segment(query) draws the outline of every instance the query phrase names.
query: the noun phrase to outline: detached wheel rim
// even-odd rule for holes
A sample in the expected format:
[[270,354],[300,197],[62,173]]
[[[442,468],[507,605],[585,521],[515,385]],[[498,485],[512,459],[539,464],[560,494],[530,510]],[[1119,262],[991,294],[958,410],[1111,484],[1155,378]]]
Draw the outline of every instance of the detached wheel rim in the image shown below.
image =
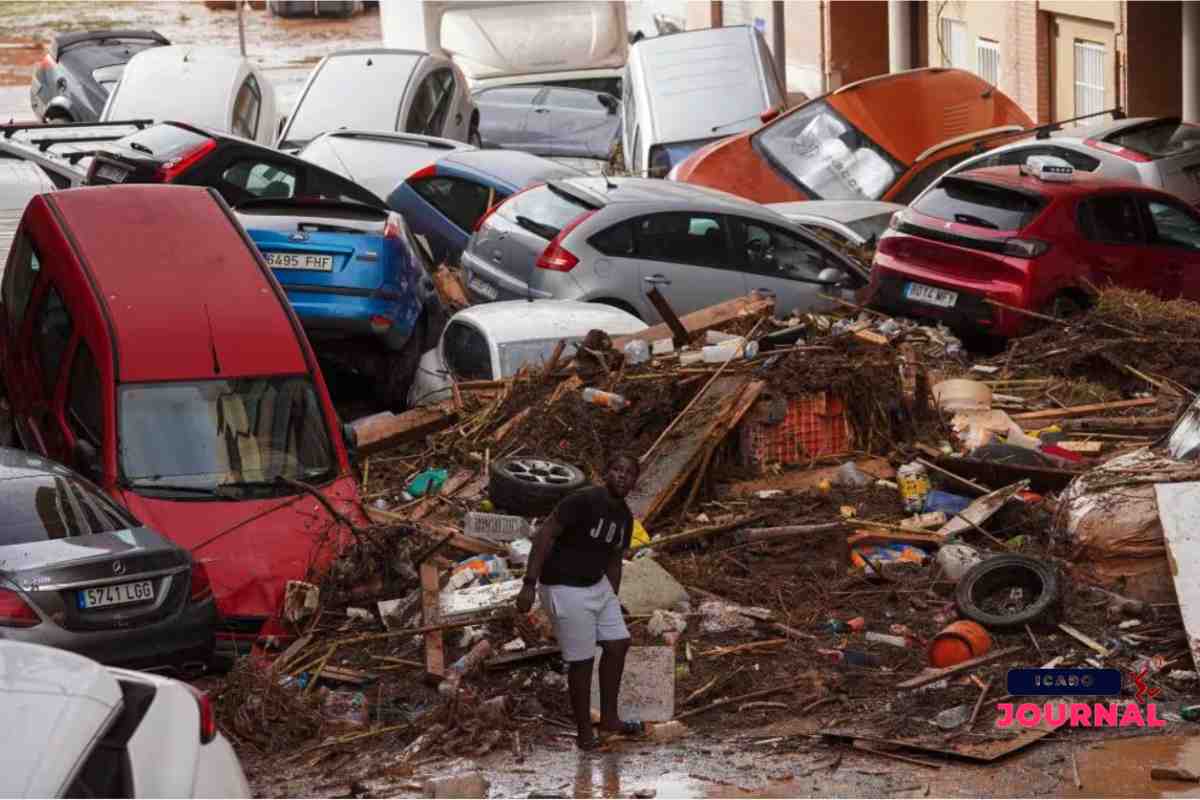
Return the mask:
[[506,473],[514,479],[533,484],[556,486],[570,485],[574,478],[573,472],[565,465],[550,461],[535,459],[515,459],[507,463],[504,468]]

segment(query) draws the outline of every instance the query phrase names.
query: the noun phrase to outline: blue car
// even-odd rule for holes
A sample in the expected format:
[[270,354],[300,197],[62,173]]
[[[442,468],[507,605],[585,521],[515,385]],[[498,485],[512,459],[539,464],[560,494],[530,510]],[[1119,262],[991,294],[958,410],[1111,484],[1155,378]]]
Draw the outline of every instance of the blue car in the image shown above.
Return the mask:
[[237,215],[285,291],[318,354],[334,363],[372,378],[381,403],[394,410],[403,409],[420,355],[438,341],[446,316],[429,276],[429,266],[401,215],[363,204],[317,199],[267,199],[245,202],[236,208]]
[[498,150],[461,150],[443,156],[435,162],[414,172],[385,198],[390,208],[403,214],[413,231],[426,239],[435,262],[456,264],[476,224],[488,210],[515,192],[550,180],[583,175],[579,170],[545,158],[522,152]]

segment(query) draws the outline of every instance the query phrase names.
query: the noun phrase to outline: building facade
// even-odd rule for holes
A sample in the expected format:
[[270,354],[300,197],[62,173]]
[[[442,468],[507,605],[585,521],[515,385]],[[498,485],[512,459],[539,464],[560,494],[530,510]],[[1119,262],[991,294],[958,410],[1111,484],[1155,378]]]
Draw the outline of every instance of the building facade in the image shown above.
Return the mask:
[[[725,24],[758,24],[781,62],[786,64],[790,92],[813,96],[882,72],[926,66],[957,67],[974,71],[1014,99],[1038,123],[1059,122],[1120,109],[1129,116],[1176,115],[1200,123],[1200,2],[1153,0],[809,0],[744,2],[727,0],[688,4],[688,28]],[[773,32],[782,19],[783,37]]]

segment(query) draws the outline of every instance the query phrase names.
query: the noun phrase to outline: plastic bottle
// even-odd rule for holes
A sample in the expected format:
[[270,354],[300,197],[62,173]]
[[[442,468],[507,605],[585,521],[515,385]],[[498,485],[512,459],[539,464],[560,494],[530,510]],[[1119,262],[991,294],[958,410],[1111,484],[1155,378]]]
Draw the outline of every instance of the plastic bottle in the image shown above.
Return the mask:
[[609,408],[618,412],[624,410],[628,405],[628,401],[621,395],[604,391],[590,387],[583,389],[581,394],[584,400],[598,406]]
[[645,341],[639,340],[634,340],[627,343],[624,348],[627,365],[636,365],[644,363],[648,361],[650,357],[650,350],[649,346]]
[[882,663],[878,657],[870,653],[856,650],[827,650],[823,649],[818,652],[828,657],[835,662],[850,666],[878,666]]
[[919,513],[924,511],[926,498],[930,491],[930,482],[925,466],[915,461],[901,466],[897,473],[897,479],[901,496],[906,510],[911,513]]
[[478,582],[484,584],[489,584],[508,578],[510,574],[505,559],[492,555],[485,555],[467,559],[456,564],[447,583],[445,591],[455,591]]
[[703,360],[707,363],[723,363],[730,360],[739,354],[739,347],[741,350],[740,356],[749,359],[758,354],[758,343],[753,341],[743,345],[740,337],[737,341],[705,346],[702,350]]
[[1192,705],[1181,708],[1180,715],[1182,719],[1193,722],[1200,721],[1200,705]]

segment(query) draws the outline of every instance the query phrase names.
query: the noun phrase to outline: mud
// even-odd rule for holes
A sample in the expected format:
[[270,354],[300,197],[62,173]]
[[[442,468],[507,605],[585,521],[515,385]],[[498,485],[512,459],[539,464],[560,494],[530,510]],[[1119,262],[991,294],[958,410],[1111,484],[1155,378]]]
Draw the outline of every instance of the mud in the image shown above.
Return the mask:
[[[72,2],[0,2],[0,120],[30,120],[32,114],[29,103],[29,82],[33,70],[55,33],[108,28],[151,28],[165,35],[172,43],[215,46],[239,49],[237,15],[234,11],[211,10],[199,2],[112,3]],[[284,19],[270,15],[266,10],[245,10],[246,55],[264,70],[277,89],[280,112],[288,114],[312,66],[323,56],[336,49],[377,46],[382,43],[378,12],[370,10],[345,20],[327,19]]]

